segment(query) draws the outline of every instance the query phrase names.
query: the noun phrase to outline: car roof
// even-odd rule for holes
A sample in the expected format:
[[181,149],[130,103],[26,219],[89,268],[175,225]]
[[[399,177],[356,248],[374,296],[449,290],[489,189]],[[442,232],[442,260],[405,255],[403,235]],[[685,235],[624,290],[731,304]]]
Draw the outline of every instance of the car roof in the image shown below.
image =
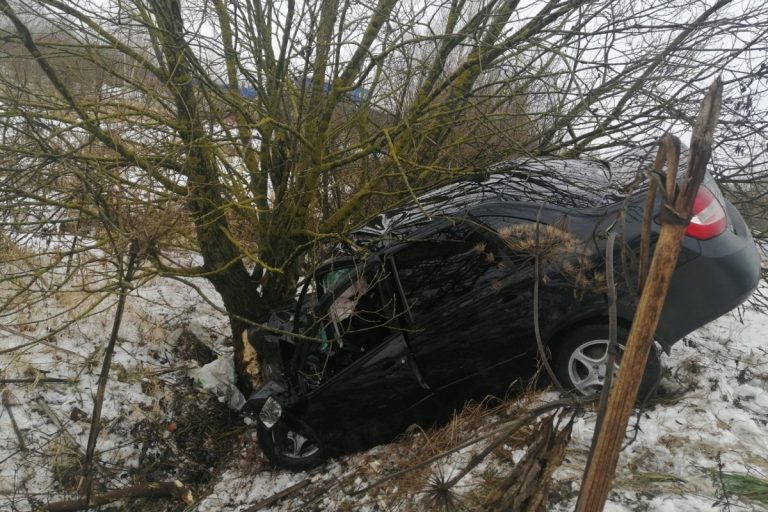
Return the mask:
[[352,238],[361,243],[384,237],[400,238],[403,233],[410,233],[433,220],[435,216],[452,216],[466,212],[474,206],[492,202],[517,202],[541,204],[545,203],[565,208],[593,208],[619,201],[625,197],[626,176],[616,180],[610,165],[603,160],[565,159],[550,157],[537,158],[517,158],[496,164],[479,173],[439,186],[400,207],[385,211],[372,220],[352,232]]

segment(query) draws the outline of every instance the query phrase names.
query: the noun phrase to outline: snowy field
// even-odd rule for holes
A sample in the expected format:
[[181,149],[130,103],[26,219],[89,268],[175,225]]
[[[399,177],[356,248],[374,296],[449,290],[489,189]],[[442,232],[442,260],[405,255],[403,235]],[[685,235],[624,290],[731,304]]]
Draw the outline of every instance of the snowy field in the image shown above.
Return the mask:
[[[131,293],[111,371],[98,447],[99,489],[113,489],[149,480],[186,479],[195,492],[195,505],[165,500],[113,504],[111,510],[245,511],[259,503],[262,510],[426,510],[427,493],[421,491],[432,473],[451,474],[482,447],[474,444],[438,462],[427,471],[386,482],[369,492],[352,493],[408,465],[413,451],[432,441],[429,435],[414,432],[399,442],[335,460],[306,474],[271,469],[255,444],[255,434],[236,417],[228,418],[208,395],[191,389],[189,371],[200,364],[193,357],[205,344],[226,358],[227,322],[222,314],[175,280],[154,279]],[[665,374],[659,400],[632,420],[631,441],[622,455],[607,511],[768,510],[768,315],[748,306],[716,321],[679,342],[664,360]],[[72,495],[86,444],[99,369],[112,323],[112,309],[103,304],[89,316],[45,338],[68,319],[68,309],[79,297],[62,293],[6,318],[0,328],[0,373],[3,401],[0,411],[0,511],[33,510],[53,500]],[[594,425],[594,412],[586,411],[577,417],[571,442],[550,493],[550,510],[572,511]],[[470,494],[490,473],[504,471],[504,461],[495,455],[468,474],[457,492]],[[269,505],[261,501],[293,486],[293,492]],[[201,415],[212,401],[215,431]],[[553,392],[543,392],[532,399],[539,402],[558,398]],[[454,434],[458,440],[475,435],[471,431]],[[459,510],[473,508],[459,501]],[[56,320],[40,321],[59,314]]]

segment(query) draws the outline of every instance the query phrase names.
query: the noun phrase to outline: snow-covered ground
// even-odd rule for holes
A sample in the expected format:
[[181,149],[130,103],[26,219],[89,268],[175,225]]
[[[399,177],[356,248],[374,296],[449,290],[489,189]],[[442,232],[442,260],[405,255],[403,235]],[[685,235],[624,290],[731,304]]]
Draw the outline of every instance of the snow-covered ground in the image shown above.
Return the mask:
[[[188,370],[198,364],[192,361],[190,339],[200,341],[226,358],[227,323],[223,315],[178,281],[156,278],[131,293],[110,376],[98,446],[100,479],[105,488],[123,487],[145,478],[170,479],[206,475],[194,483],[196,504],[190,507],[166,501],[144,504],[142,510],[242,511],[294,485],[297,490],[263,510],[426,510],[424,489],[431,474],[451,475],[481,447],[472,445],[410,477],[392,480],[367,493],[350,494],[400,469],[412,460],[412,453],[435,439],[414,432],[399,442],[335,460],[307,474],[271,469],[256,446],[253,432],[234,419],[226,432],[202,432],[199,424],[194,426],[201,442],[192,449],[211,452],[211,457],[190,462],[180,440],[195,417],[187,408],[205,399],[189,387]],[[640,413],[630,434],[634,439],[622,454],[607,511],[768,510],[768,314],[747,306],[706,326],[676,345],[664,362],[666,370],[659,401]],[[100,364],[112,324],[111,307],[87,317],[38,343],[33,341],[63,324],[78,296],[57,294],[8,318],[0,328],[0,377],[4,403],[0,407],[0,510],[29,510],[73,492],[87,438]],[[594,412],[586,411],[576,419],[571,443],[561,467],[556,471],[550,498],[550,510],[572,510],[594,426]],[[457,491],[469,493],[490,472],[504,471],[504,462],[495,454],[467,475]],[[747,491],[731,482],[743,475],[755,477]],[[539,402],[556,398],[553,392],[543,392],[533,399]],[[472,431],[454,435],[457,440],[473,436]],[[57,320],[42,322],[57,312],[62,314]],[[119,503],[114,509],[131,508]]]
[[[768,369],[768,314],[747,307],[746,311],[729,314],[697,331],[676,345],[664,362],[667,370],[660,401],[640,415],[636,439],[623,452],[619,461],[610,510],[691,511],[728,509],[737,510],[768,510]],[[573,490],[578,489],[585,456],[594,430],[594,414],[579,418],[569,450],[570,455],[556,475],[559,480],[571,483]],[[741,500],[736,496],[724,496],[722,478],[731,474],[753,476],[763,481],[761,500]]]
[[[0,390],[4,399],[0,411],[0,511],[33,509],[73,489],[89,434],[90,418],[103,356],[112,327],[115,298],[109,298],[90,313],[62,330],[58,329],[81,313],[83,308],[71,309],[83,299],[83,292],[57,293],[11,315],[5,314],[0,330]],[[129,294],[113,360],[102,413],[103,426],[98,443],[100,471],[109,478],[104,485],[110,488],[128,485],[141,464],[157,460],[160,444],[145,438],[158,432],[167,439],[173,435],[166,426],[174,421],[178,386],[184,385],[188,369],[197,366],[180,347],[180,339],[196,338],[224,355],[228,350],[223,344],[228,334],[228,324],[224,316],[184,285],[170,279],[156,279]]]

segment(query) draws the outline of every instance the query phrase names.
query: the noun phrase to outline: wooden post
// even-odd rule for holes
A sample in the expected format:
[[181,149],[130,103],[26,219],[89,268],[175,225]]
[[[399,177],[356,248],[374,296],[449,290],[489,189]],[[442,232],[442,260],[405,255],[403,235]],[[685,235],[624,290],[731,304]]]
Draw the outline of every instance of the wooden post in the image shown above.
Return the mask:
[[[676,194],[674,178],[668,175],[661,213],[659,217],[662,227],[629,336],[616,383],[610,394],[608,405],[600,430],[595,432],[597,439],[587,467],[576,507],[577,512],[602,512],[613,479],[621,447],[645,368],[647,358],[653,343],[654,335],[672,275],[675,269],[684,232],[690,219],[693,202],[704,176],[711,152],[714,129],[719,114],[723,83],[718,78],[710,87],[694,127],[691,143],[688,169],[680,191]],[[665,152],[667,161],[676,160],[675,155],[670,155],[670,146],[675,144],[671,136],[664,136],[660,152]],[[675,168],[667,172],[676,172]]]

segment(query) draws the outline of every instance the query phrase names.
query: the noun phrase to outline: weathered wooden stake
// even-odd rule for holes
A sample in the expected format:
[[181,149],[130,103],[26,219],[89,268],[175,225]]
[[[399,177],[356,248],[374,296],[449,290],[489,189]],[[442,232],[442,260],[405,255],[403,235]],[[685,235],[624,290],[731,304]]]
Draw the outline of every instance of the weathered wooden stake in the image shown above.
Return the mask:
[[[718,78],[710,87],[704,100],[693,131],[687,172],[679,193],[676,193],[674,178],[668,175],[666,182],[666,192],[663,196],[662,212],[659,217],[662,227],[629,336],[616,383],[611,393],[601,428],[595,432],[597,439],[587,467],[576,507],[577,512],[602,512],[613,479],[621,447],[645,368],[647,358],[653,343],[654,335],[678,256],[685,230],[690,219],[693,202],[703,178],[711,152],[714,129],[719,114],[723,84]],[[664,136],[660,152],[665,152],[667,161],[676,161],[676,155],[670,153],[670,146],[679,146],[671,136]]]

